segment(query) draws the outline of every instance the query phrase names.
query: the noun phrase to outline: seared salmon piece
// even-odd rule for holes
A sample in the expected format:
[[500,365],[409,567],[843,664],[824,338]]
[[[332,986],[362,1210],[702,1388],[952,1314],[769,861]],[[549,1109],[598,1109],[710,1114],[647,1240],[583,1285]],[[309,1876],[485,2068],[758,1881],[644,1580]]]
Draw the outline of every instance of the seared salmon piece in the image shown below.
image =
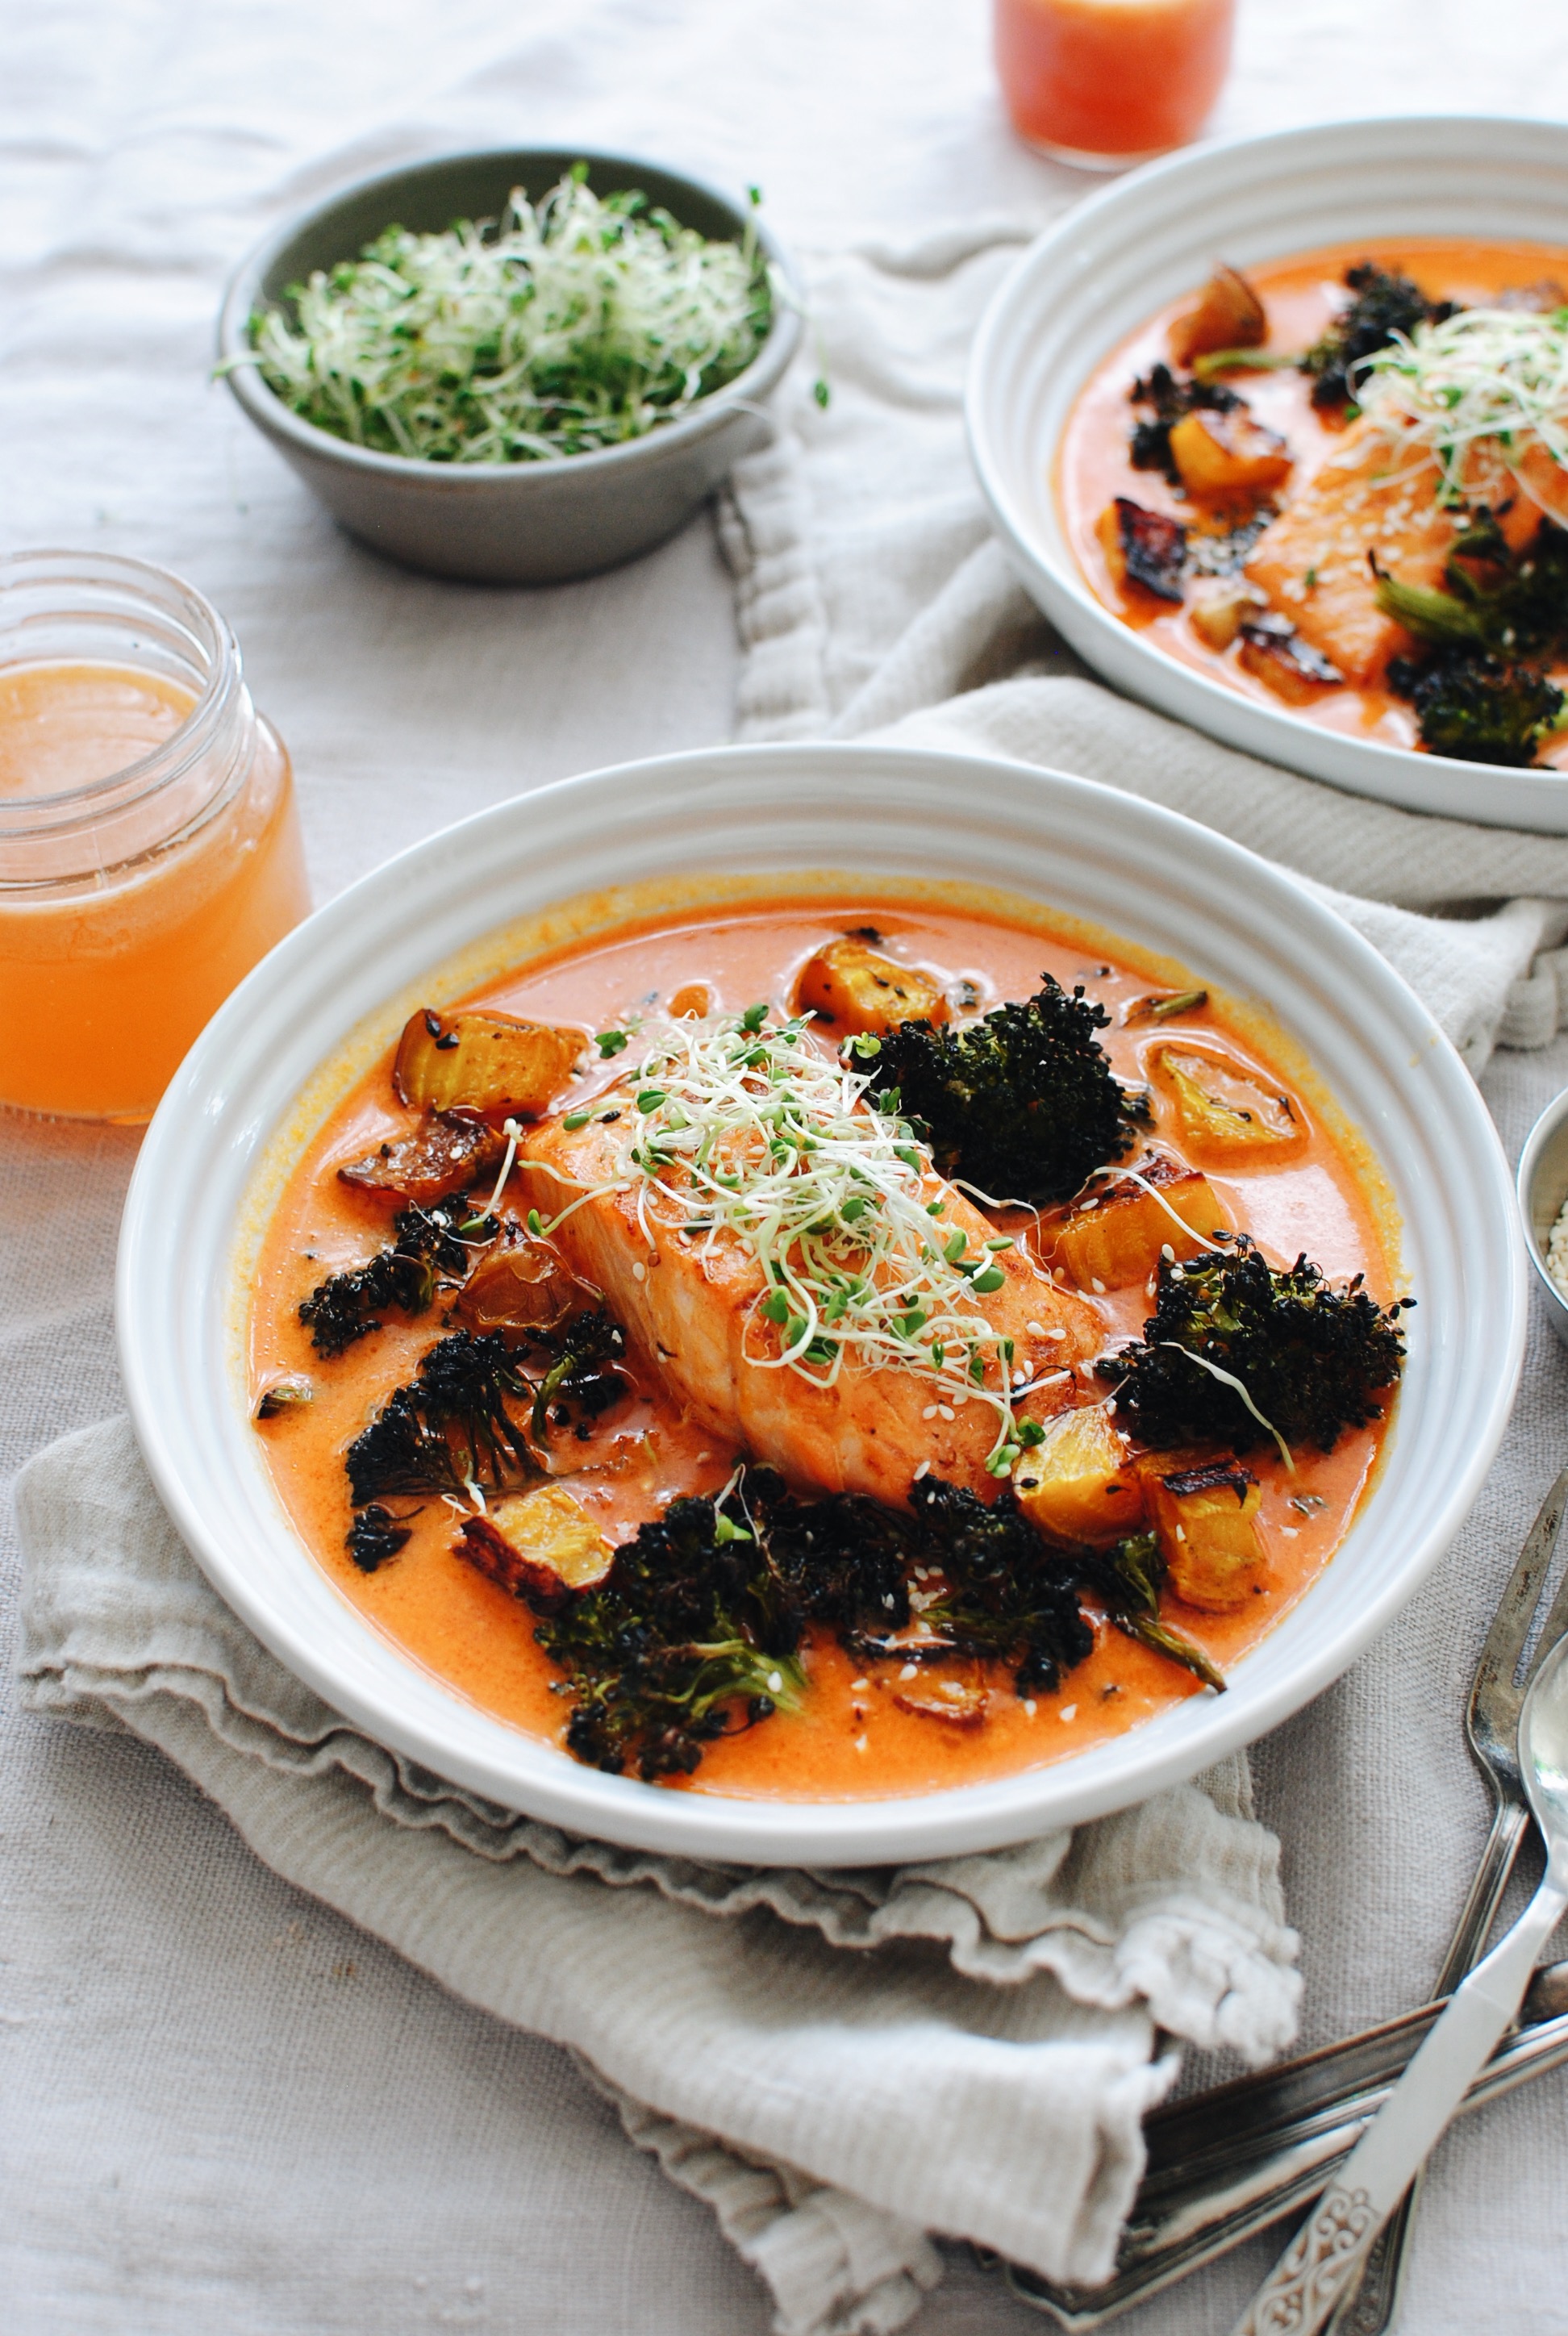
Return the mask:
[[1338,448],[1264,530],[1245,566],[1245,574],[1353,686],[1378,683],[1390,657],[1412,649],[1409,634],[1378,608],[1369,551],[1382,569],[1407,583],[1440,588],[1456,534],[1455,516],[1435,502],[1439,474],[1435,462],[1414,462],[1368,438],[1366,424],[1353,424]]
[[[638,1191],[599,1192],[560,1224],[552,1238],[579,1278],[600,1289],[643,1367],[655,1370],[689,1414],[732,1446],[774,1465],[793,1483],[825,1492],[853,1492],[901,1505],[918,1467],[989,1495],[997,1488],[983,1465],[995,1442],[998,1416],[991,1405],[972,1399],[956,1404],[932,1376],[913,1369],[846,1363],[835,1387],[817,1387],[793,1368],[765,1368],[746,1357],[776,1355],[775,1336],[755,1310],[767,1284],[749,1248],[731,1233],[683,1235],[649,1219],[652,1242],[638,1220]],[[1052,1284],[1019,1246],[996,1253],[1003,1286],[972,1300],[974,1310],[1015,1341],[1015,1368],[1034,1377],[1097,1354],[1105,1345],[1105,1331],[1091,1305]],[[617,1131],[597,1120],[574,1132],[556,1119],[529,1131],[517,1170],[529,1204],[549,1217],[615,1176]],[[963,1231],[977,1252],[995,1229],[960,1193],[932,1174],[929,1196],[944,1200],[943,1232]],[[1064,1374],[1027,1401],[1029,1416],[1048,1416],[1070,1399],[1074,1383]]]

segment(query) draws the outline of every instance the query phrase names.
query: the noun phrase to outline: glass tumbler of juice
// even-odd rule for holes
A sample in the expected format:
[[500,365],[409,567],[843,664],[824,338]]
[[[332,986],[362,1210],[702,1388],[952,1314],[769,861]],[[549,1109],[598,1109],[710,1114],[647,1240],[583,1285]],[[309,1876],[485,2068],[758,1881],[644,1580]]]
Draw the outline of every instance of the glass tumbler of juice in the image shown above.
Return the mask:
[[0,559],[0,1103],[37,1113],[130,1122],[147,1120],[191,1041],[239,980],[310,908],[289,762],[279,739],[251,705],[235,638],[220,615],[186,582],[150,564],[107,555],[43,550]]
[[1230,63],[1235,0],[995,0],[995,49],[1004,97],[1014,126],[1027,142],[1055,158],[1092,169],[1123,169],[1186,142],[1197,134],[1220,92]]

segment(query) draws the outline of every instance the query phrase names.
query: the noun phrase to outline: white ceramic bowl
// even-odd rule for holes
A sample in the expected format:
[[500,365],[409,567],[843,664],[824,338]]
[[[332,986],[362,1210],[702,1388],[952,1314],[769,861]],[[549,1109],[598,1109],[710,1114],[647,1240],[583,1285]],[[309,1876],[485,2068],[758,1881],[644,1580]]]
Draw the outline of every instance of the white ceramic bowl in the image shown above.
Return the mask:
[[996,292],[977,336],[969,375],[967,413],[971,455],[997,530],[1025,586],[1070,644],[1117,687],[1233,746],[1361,794],[1471,821],[1568,834],[1568,773],[1502,769],[1428,755],[1329,731],[1284,709],[1257,703],[1170,657],[1101,606],[1080,572],[1058,513],[1055,485],[1056,450],[1078,393],[1102,358],[1164,304],[1203,281],[1217,256],[1242,268],[1320,247],[1387,236],[1453,234],[1568,243],[1568,125],[1491,118],[1413,117],[1339,123],[1197,149],[1138,170],[1070,211],[1027,250]]
[[[1368,945],[1281,873],[1213,832],[1135,798],[1056,773],[910,749],[803,745],[712,751],[601,772],[496,807],[413,848],[339,897],[278,947],[219,1012],[183,1065],[148,1133],[127,1204],[118,1273],[119,1336],[126,1387],[143,1453],[173,1520],[217,1588],[278,1657],[352,1721],[443,1776],[562,1826],[645,1848],[731,1860],[838,1864],[925,1858],[998,1845],[1129,1804],[1184,1777],[1277,1723],[1334,1679],[1408,1598],[1461,1524],[1500,1442],[1516,1385],[1525,1317],[1525,1265],[1504,1154],[1473,1081],[1410,990]],[[1406,1381],[1380,1480],[1331,1567],[1267,1640],[1236,1667],[1226,1695],[1191,1698],[1123,1738],[1035,1772],[926,1796],[843,1804],[755,1802],[648,1786],[587,1768],[475,1709],[399,1653],[351,1608],[295,1536],[269,1484],[247,1411],[236,1334],[264,1153],[297,1154],[355,1071],[319,1074],[346,1046],[363,1063],[389,1041],[443,964],[518,919],[616,883],[815,870],[1003,888],[1183,961],[1198,978],[1264,1006],[1307,1054],[1379,1158],[1403,1217],[1404,1261],[1416,1293]]]

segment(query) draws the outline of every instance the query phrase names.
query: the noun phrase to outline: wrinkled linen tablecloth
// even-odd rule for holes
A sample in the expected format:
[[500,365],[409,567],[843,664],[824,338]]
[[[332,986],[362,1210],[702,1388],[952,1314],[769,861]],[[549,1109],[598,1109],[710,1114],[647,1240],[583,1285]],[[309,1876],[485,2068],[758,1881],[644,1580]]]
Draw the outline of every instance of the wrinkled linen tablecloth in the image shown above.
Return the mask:
[[[1057,649],[990,551],[958,438],[954,392],[974,303],[1019,238],[1083,188],[1008,141],[991,99],[980,6],[580,0],[544,11],[274,6],[183,14],[146,5],[63,7],[15,29],[5,92],[9,330],[0,390],[6,542],[95,542],[183,567],[236,621],[258,696],[296,751],[318,896],[419,832],[547,775],[730,733],[797,735],[884,726],[1062,764],[1163,796],[1339,891],[1379,896],[1355,918],[1417,981],[1477,1069],[1502,1037],[1483,1083],[1511,1143],[1568,1072],[1556,1026],[1563,845],[1406,821],[1247,764],[1104,696]],[[561,2055],[466,2006],[259,1865],[165,1762],[126,1735],[87,1735],[6,1712],[1,2029],[8,2067],[0,2285],[19,2330],[396,2331],[451,2326],[690,2336],[764,2327],[769,2306],[704,2210],[665,2184]],[[265,223],[349,172],[450,143],[529,140],[633,146],[764,186],[782,232],[808,253],[836,399],[819,423],[797,402],[722,516],[744,646],[734,668],[731,587],[705,522],[635,569],[550,594],[485,593],[406,578],[346,546],[200,377],[220,274]],[[1308,2041],[1402,2007],[1426,1991],[1478,1845],[1484,1807],[1458,1735],[1462,1690],[1493,1600],[1564,1442],[1568,1372],[1543,1340],[1508,1444],[1468,1531],[1420,1601],[1343,1683],[1252,1755],[1262,1813],[1283,1837],[1288,1903],[1303,1933]],[[6,1290],[0,1408],[9,1463],[116,1407],[106,1309],[113,1231],[133,1134],[0,1124],[0,1287]],[[1550,111],[1568,95],[1568,33],[1547,6],[1502,0],[1480,26],[1453,5],[1258,3],[1220,126],[1252,130],[1378,102]],[[1421,2330],[1567,2327],[1553,2221],[1564,2097],[1550,2079],[1453,2136],[1430,2185],[1407,2324]],[[1137,2314],[1132,2330],[1219,2330],[1267,2255],[1261,2245]],[[961,2256],[918,2313],[921,2331],[1037,2325]],[[1440,931],[1408,910],[1488,906]],[[1338,71],[1355,34],[1356,88]]]

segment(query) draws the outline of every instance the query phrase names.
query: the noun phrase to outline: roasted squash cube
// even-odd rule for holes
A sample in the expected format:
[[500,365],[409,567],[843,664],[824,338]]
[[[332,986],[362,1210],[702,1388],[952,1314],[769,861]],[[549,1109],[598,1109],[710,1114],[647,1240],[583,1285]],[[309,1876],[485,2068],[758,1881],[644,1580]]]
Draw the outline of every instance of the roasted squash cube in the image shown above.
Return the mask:
[[481,1120],[449,1118],[429,1112],[414,1134],[398,1141],[383,1143],[375,1152],[337,1170],[341,1180],[362,1190],[425,1206],[469,1186],[478,1177],[493,1173],[502,1161],[507,1139]]
[[1236,655],[1239,665],[1292,706],[1304,706],[1318,702],[1324,689],[1342,686],[1345,676],[1287,620],[1271,611],[1253,620],[1243,620],[1240,628],[1241,645]]
[[1210,1245],[1215,1232],[1232,1231],[1229,1215],[1202,1173],[1159,1154],[1139,1165],[1143,1184],[1125,1177],[1101,1194],[1096,1206],[1081,1209],[1060,1228],[1052,1254],[1053,1262],[1066,1264],[1080,1289],[1107,1291],[1144,1281],[1155,1270],[1167,1246],[1178,1260],[1193,1256]]
[[1154,1049],[1150,1059],[1151,1071],[1174,1126],[1176,1141],[1193,1161],[1220,1167],[1245,1159],[1286,1158],[1300,1151],[1309,1136],[1305,1117],[1299,1102],[1276,1085],[1264,1085],[1254,1072],[1228,1055],[1182,1049],[1173,1046]]
[[552,1482],[492,1504],[486,1514],[463,1519],[455,1551],[495,1583],[543,1614],[560,1610],[573,1593],[597,1585],[609,1572],[616,1552],[579,1501],[562,1486]]
[[939,984],[927,973],[890,958],[860,936],[850,935],[827,944],[813,954],[802,969],[795,987],[798,1010],[813,1012],[839,1036],[887,1032],[903,1021],[923,1019],[940,1025],[950,1018],[948,1001]]
[[1173,361],[1180,367],[1191,368],[1196,356],[1224,351],[1260,347],[1267,338],[1268,326],[1263,303],[1244,276],[1226,264],[1218,263],[1193,307],[1180,314],[1169,328],[1168,345]]
[[1201,640],[1212,649],[1222,653],[1236,640],[1245,623],[1255,622],[1268,603],[1260,589],[1242,579],[1229,577],[1214,579],[1213,584],[1189,602],[1189,621]]
[[1096,527],[1112,583],[1120,589],[1134,584],[1161,599],[1179,603],[1184,598],[1188,533],[1185,524],[1165,514],[1154,511],[1122,496],[1105,507]]
[[1244,498],[1254,500],[1273,492],[1288,476],[1293,461],[1289,446],[1280,435],[1259,423],[1243,406],[1229,410],[1193,409],[1171,426],[1170,450],[1187,492],[1198,499]]
[[1268,1562],[1256,1521],[1261,1495],[1256,1478],[1237,1459],[1168,1455],[1148,1455],[1140,1465],[1150,1521],[1158,1537],[1171,1589],[1186,1603],[1204,1611],[1223,1611],[1242,1604],[1265,1587]]
[[1021,1508],[1042,1532],[1057,1540],[1094,1543],[1114,1541],[1143,1522],[1144,1504],[1140,1480],[1129,1462],[1125,1444],[1103,1406],[1093,1405],[1067,1410],[1049,1424],[1043,1443],[1026,1452],[1014,1467],[1013,1488]]
[[510,1115],[536,1116],[548,1109],[569,1078],[585,1043],[581,1031],[550,1027],[491,1011],[465,1011],[445,1017],[424,1007],[410,1017],[400,1041],[393,1074],[394,1089],[404,1104],[442,1111],[461,1108],[498,1119]]

